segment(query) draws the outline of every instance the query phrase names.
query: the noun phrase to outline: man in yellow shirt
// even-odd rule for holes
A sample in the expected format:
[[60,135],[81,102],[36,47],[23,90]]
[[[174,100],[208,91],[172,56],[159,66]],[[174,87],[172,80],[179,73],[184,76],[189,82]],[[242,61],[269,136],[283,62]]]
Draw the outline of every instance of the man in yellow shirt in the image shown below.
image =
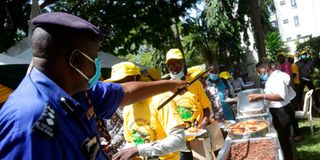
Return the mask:
[[[301,81],[300,83],[299,73],[299,69],[298,65],[294,63],[294,56],[293,54],[289,54],[287,58],[288,63],[292,64],[291,65],[291,68],[292,72],[291,77],[292,81],[291,82],[293,88],[296,93],[299,94],[299,92],[298,92],[301,85],[300,86]],[[297,95],[292,101],[294,106],[296,110],[300,110],[300,109],[302,105],[298,103],[297,97],[299,97],[299,95]]]
[[[140,156],[140,158],[151,157],[158,157],[161,159],[179,160],[180,158],[179,150],[185,146],[184,131],[184,124],[177,111],[174,102],[168,103],[165,107],[157,111],[157,107],[167,98],[166,93],[164,93],[128,106],[124,107],[123,114],[124,136],[126,141],[130,147],[122,150],[113,156],[113,159],[129,159],[135,156]],[[111,78],[107,81],[119,82],[123,83],[131,81],[138,81],[141,75],[139,67],[130,62],[123,62],[115,65],[112,69],[112,73]]]
[[[179,95],[174,98],[175,103],[177,104],[177,108],[179,113],[185,124],[185,128],[187,129],[191,127],[204,128],[207,126],[209,119],[210,115],[210,111],[209,107],[211,104],[208,98],[200,81],[197,81],[191,85],[187,88],[187,92],[182,95]],[[185,74],[184,68],[183,55],[179,49],[170,49],[167,53],[165,62],[170,72],[170,76],[172,80],[184,80],[188,82],[192,81],[192,78]],[[189,146],[187,151],[181,151],[181,159],[193,159],[193,156]]]

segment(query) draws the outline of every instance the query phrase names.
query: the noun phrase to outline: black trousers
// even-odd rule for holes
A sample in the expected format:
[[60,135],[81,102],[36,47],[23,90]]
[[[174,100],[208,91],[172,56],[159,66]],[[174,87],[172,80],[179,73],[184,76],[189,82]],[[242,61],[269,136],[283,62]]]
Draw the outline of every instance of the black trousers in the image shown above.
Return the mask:
[[302,107],[302,102],[301,98],[302,100],[302,94],[304,93],[300,93],[301,91],[301,85],[299,84],[295,84],[294,83],[293,88],[296,93],[296,96],[291,100],[291,104],[293,105],[295,110],[301,110],[303,106]]
[[297,94],[298,101],[301,101],[302,106],[303,105],[303,101],[304,102],[302,98],[303,96],[303,92],[306,85],[310,91],[312,89],[314,90],[312,96],[314,101],[316,105],[316,107],[320,107],[319,98],[316,91],[315,92],[315,88],[314,85],[312,81],[308,81],[301,79],[300,80],[301,84],[300,85],[298,89],[299,89],[298,93]]
[[290,102],[287,106],[290,106],[286,108],[286,112],[288,113],[290,120],[291,126],[293,127],[294,135],[295,136],[299,136],[301,135],[299,127],[298,121],[295,116],[295,112],[294,107]]
[[291,123],[290,114],[292,114],[292,107],[290,104],[280,108],[271,108],[269,109],[273,119],[273,124],[278,134],[278,136],[280,144],[284,157],[285,160],[293,160],[293,156],[292,147],[290,141],[290,127]]

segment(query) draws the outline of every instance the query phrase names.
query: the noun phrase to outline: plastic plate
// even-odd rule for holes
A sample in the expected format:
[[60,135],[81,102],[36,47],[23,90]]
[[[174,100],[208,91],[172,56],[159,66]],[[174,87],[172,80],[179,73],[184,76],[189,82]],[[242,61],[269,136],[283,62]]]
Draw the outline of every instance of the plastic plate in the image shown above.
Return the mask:
[[188,137],[193,137],[200,136],[206,133],[208,131],[204,129],[199,129],[198,132],[190,132],[187,130],[185,130],[185,136]]

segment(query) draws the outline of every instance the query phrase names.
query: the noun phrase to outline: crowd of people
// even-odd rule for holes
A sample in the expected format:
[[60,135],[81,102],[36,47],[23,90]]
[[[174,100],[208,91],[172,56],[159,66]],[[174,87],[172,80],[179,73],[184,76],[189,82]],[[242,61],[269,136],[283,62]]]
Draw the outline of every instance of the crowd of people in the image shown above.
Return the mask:
[[[219,150],[223,142],[222,131],[219,127],[214,127],[227,120],[235,120],[235,116],[231,106],[226,100],[231,97],[235,97],[239,91],[253,87],[254,83],[246,80],[240,69],[235,69],[231,74],[223,67],[212,64],[208,73],[192,84],[188,84],[206,70],[196,67],[186,69],[186,65],[183,60],[183,55],[179,49],[170,49],[166,55],[165,63],[169,72],[168,80],[162,80],[160,71],[154,68],[146,70],[142,70],[136,65],[130,62],[122,62],[112,66],[111,77],[104,81],[99,81],[101,64],[97,57],[99,44],[103,39],[103,33],[94,25],[78,17],[69,14],[56,12],[43,14],[33,19],[32,23],[36,26],[33,33],[32,42],[33,66],[16,90],[12,93],[0,111],[0,159],[113,159],[118,160],[138,158],[157,159],[193,159],[191,143],[195,137],[186,137],[185,130],[192,128],[207,130],[211,144],[210,152]],[[259,63],[256,68],[261,80],[261,85],[265,87],[265,94],[248,94],[249,101],[264,100],[269,100],[268,107],[273,118],[273,125],[277,131],[283,153],[286,160],[293,159],[290,137],[290,126],[294,127],[294,139],[298,140],[302,138],[300,134],[298,124],[294,116],[294,109],[301,107],[303,92],[305,85],[310,89],[314,89],[311,76],[313,69],[312,61],[308,61],[307,52],[302,52],[300,60],[295,63],[292,55],[287,58],[283,52],[278,55],[279,63],[269,62]],[[180,93],[161,109],[157,108],[176,92]],[[314,93],[316,106],[320,107],[318,99]],[[297,102],[293,108],[292,101]]]

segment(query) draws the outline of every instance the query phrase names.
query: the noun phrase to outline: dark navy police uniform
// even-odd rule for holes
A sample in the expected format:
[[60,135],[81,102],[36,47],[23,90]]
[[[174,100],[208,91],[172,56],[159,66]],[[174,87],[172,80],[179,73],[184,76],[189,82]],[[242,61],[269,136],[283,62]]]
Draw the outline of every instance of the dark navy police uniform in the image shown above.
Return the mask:
[[[100,82],[94,87],[88,91],[76,94],[72,98],[62,89],[45,75],[34,67],[29,74],[27,74],[16,90],[12,93],[7,101],[0,110],[0,159],[6,159],[10,160],[21,159],[75,159],[79,160],[84,159],[107,159],[100,147],[99,138],[95,118],[110,118],[119,106],[124,94],[121,85]],[[43,27],[49,29],[52,34],[61,34],[67,32],[71,32],[75,35],[80,35],[92,38],[98,41],[103,41],[103,34],[97,27],[86,21],[78,17],[65,13],[56,12],[39,15],[31,21],[37,27]]]
[[[75,96],[76,98],[71,97],[56,84],[45,75],[35,68],[33,68],[30,74],[26,75],[22,82],[19,86],[9,98],[0,111],[0,159],[56,159],[75,159],[79,160],[84,159],[108,159],[100,148],[94,156],[90,157],[90,152],[94,152],[94,147],[90,149],[87,148],[96,136],[97,144],[99,144],[98,132],[94,118],[89,118],[86,116],[89,106],[83,93],[80,93]],[[119,106],[123,96],[123,90],[120,84],[105,83],[99,82],[94,88],[88,91],[91,100],[98,117],[110,118]],[[71,108],[65,109],[66,105]]]

